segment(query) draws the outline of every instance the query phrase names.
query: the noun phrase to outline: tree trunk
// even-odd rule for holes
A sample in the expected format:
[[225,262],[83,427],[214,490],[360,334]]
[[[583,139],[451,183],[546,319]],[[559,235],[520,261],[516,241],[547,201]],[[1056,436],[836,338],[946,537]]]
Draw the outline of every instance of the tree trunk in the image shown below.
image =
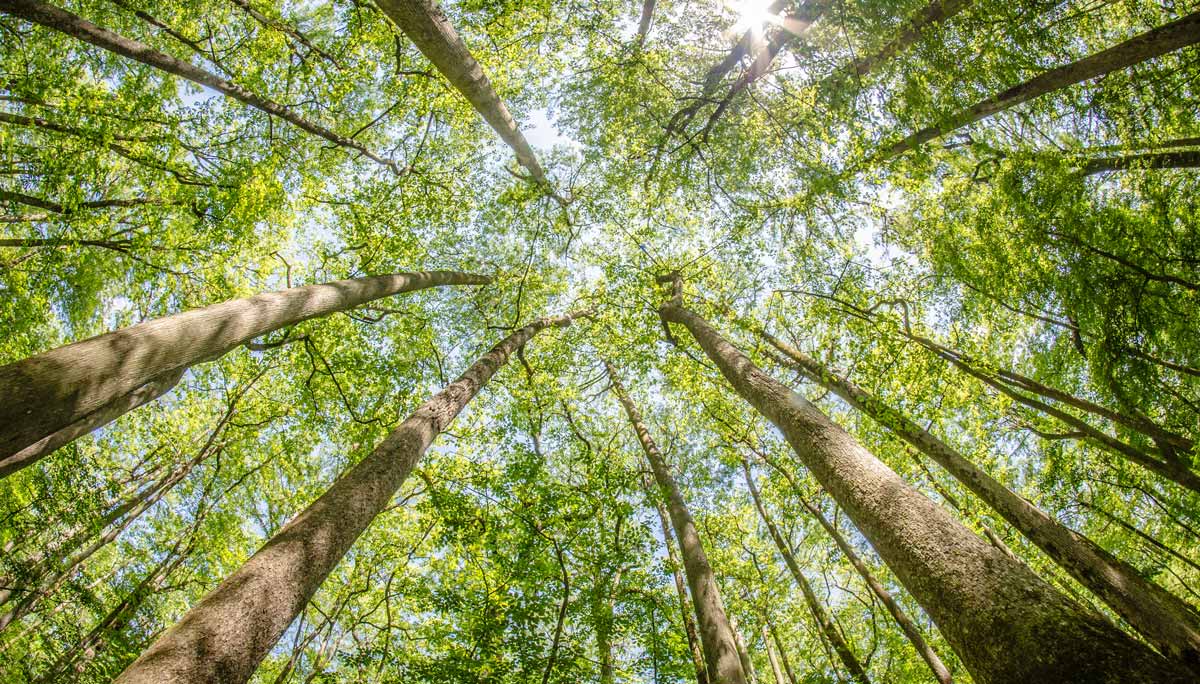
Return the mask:
[[659,518],[665,546],[679,601],[683,622],[696,675],[697,684],[708,684],[707,668],[702,647],[701,648],[686,586],[675,551],[675,543],[669,515],[660,497],[655,496],[648,476],[643,472],[643,485],[648,498],[652,500]]
[[[17,453],[100,410],[161,377],[203,361],[216,359],[239,345],[267,333],[315,317],[345,310],[382,297],[435,286],[488,283],[489,278],[449,271],[435,271],[369,277],[289,289],[221,303],[149,321],[55,349],[0,367],[0,465],[9,473],[16,469],[7,463]],[[34,462],[27,458],[20,468]]]
[[186,369],[180,368],[169,372],[126,394],[116,398],[80,419],[0,461],[0,479],[36,462],[80,437],[86,435],[115,420],[126,413],[157,399],[169,392],[178,383]]
[[659,310],[665,321],[685,325],[736,391],[780,429],[802,461],[851,518],[903,584],[930,615],[978,683],[1030,681],[1082,682],[1183,682],[1195,679],[1182,666],[1161,656],[1061,594],[1027,568],[988,544],[906,483],[809,402],[760,370],[702,319],[674,299]]
[[776,525],[766,510],[754,481],[748,460],[743,459],[743,473],[757,511],[793,577],[802,592],[809,609],[821,633],[831,645],[852,679],[863,684],[870,684],[870,679],[863,666],[837,628],[828,612],[817,597],[808,580],[803,574],[786,541]]
[[260,96],[228,80],[137,41],[126,38],[55,6],[35,0],[0,0],[0,11],[66,34],[106,50],[215,90],[242,103],[284,120],[307,132],[318,136],[338,146],[354,150],[399,174],[400,170],[395,162],[379,156],[361,144],[307,119],[291,109],[268,98]]
[[533,150],[513,119],[505,104],[493,88],[482,68],[469,51],[444,13],[434,0],[375,0],[377,5],[413,42],[422,53],[516,153],[518,162],[527,169],[535,182],[548,187],[548,180]]
[[799,684],[797,677],[794,671],[789,658],[775,627],[768,618],[765,618],[765,625],[770,635],[779,658],[782,663],[788,679],[788,684]]
[[1200,150],[1183,150],[1174,152],[1152,153],[1090,159],[1082,164],[1081,171],[1085,176],[1115,170],[1130,170],[1180,168],[1195,168],[1200,167]]
[[1140,575],[1134,567],[1110,554],[1089,539],[1060,524],[1045,513],[995,480],[948,445],[875,397],[831,372],[814,359],[763,332],[764,339],[788,356],[794,367],[892,431],[938,463],[991,507],[1072,576],[1124,618],[1161,651],[1200,670],[1200,616],[1184,602]]
[[336,480],[326,492],[267,541],[261,549],[189,611],[116,679],[121,684],[226,684],[247,682],[261,661],[363,531],[388,504],[428,446],[513,354],[544,327],[569,325],[580,313],[538,320],[512,333],[473,364],[462,376],[431,398],[397,427],[369,455]]
[[610,363],[605,361],[605,366],[612,383],[614,393],[624,409],[646,454],[656,481],[667,503],[667,507],[680,547],[684,570],[691,593],[711,684],[749,684],[748,677],[741,663],[732,627],[725,611],[719,588],[690,513],[662,455],[649,433],[638,411]]
[[757,674],[745,643],[741,635],[740,629],[735,616],[731,615],[729,617],[731,629],[740,662],[744,673],[745,673],[750,684],[758,684]]
[[1200,41],[1200,12],[1196,12],[1163,26],[1153,29],[1115,46],[1077,61],[1042,73],[1031,79],[975,104],[948,117],[945,124],[924,128],[883,150],[875,157],[874,161],[886,161],[936,138],[1002,111],[1060,89],[1140,63],[1196,43]]
[[767,653],[775,684],[790,684],[786,678],[781,667],[780,662],[772,645],[770,636],[767,625],[763,624],[761,630],[764,646]]
[[[937,681],[943,684],[951,684],[952,676],[948,669],[924,638],[917,626],[902,609],[891,594],[875,576],[845,538],[822,513],[803,496],[796,482],[789,477],[789,481],[798,499],[807,512],[814,517],[835,543],[879,600],[883,603],[898,625],[918,653],[929,666]],[[785,472],[779,464],[769,463],[769,457],[762,453],[757,454],[780,472]]]

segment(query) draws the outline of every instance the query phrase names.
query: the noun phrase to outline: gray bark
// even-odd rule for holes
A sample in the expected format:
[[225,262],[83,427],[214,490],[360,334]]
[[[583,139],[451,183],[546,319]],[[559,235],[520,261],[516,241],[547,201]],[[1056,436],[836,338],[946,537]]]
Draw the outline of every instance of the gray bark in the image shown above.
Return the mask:
[[489,278],[449,271],[435,271],[367,277],[296,288],[225,302],[149,321],[61,347],[0,367],[0,463],[5,463],[20,451],[49,437],[160,378],[203,361],[216,359],[239,345],[267,333],[312,318],[346,310],[381,297],[435,286],[486,283]]
[[723,375],[745,399],[780,429],[802,462],[845,511],[906,588],[927,611],[977,682],[1166,682],[1194,681],[1194,676],[1176,662],[1163,657],[1058,592],[1030,570],[985,542],[908,484],[805,399],[762,371],[703,320],[674,300],[659,310],[665,321],[685,325]]
[[605,366],[612,383],[613,391],[626,413],[651,466],[654,477],[664,496],[673,527],[679,543],[685,575],[690,589],[709,677],[712,684],[748,684],[749,680],[740,660],[733,629],[725,609],[715,576],[709,563],[693,519],[662,455],[612,365],[605,360]]
[[947,444],[874,396],[831,372],[814,359],[763,332],[764,339],[783,352],[797,369],[889,429],[935,461],[978,496],[1072,576],[1126,620],[1161,651],[1185,662],[1200,671],[1200,617],[1189,605],[1139,574],[1136,568],[1107,552],[1093,541],[1059,523],[1047,514],[994,479]]
[[1051,92],[1107,74],[1200,42],[1200,12],[1196,12],[1163,26],[1150,30],[1122,43],[1072,63],[1052,69],[958,112],[948,118],[945,124],[924,128],[886,148],[875,157],[874,161],[883,161],[893,158],[945,134]]
[[118,684],[236,684],[248,681],[261,661],[368,525],[387,505],[430,444],[516,351],[537,333],[550,326],[567,326],[578,314],[540,319],[512,333],[469,367],[463,375],[426,402],[386,437],[369,455],[336,480],[326,492],[267,541],[261,549],[190,610],[117,678]]
[[470,52],[438,4],[432,0],[375,0],[380,9],[400,28],[435,67],[468,101],[471,105],[514,151],[520,164],[527,169],[535,182],[548,186],[548,180],[530,145],[517,126],[506,105],[493,88],[482,68]]

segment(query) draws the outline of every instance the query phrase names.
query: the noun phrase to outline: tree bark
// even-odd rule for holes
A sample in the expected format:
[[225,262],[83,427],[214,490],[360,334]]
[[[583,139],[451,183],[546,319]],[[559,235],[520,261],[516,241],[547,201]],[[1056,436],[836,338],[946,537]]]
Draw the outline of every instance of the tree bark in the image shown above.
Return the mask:
[[852,679],[863,684],[870,684],[870,679],[861,663],[841,634],[828,612],[819,600],[807,579],[803,574],[786,541],[763,504],[750,469],[749,461],[743,458],[743,472],[756,509],[785,563],[802,592],[809,609],[821,633],[831,645]]
[[149,321],[61,347],[0,367],[0,462],[9,473],[34,461],[29,459],[9,469],[7,462],[17,453],[111,405],[149,383],[200,362],[215,359],[239,345],[282,327],[350,308],[389,295],[443,285],[485,284],[489,278],[449,271],[436,271],[376,276],[289,289],[221,303]]
[[764,618],[766,625],[779,658],[782,663],[788,679],[788,684],[799,684],[798,680],[786,651],[775,627],[768,618]]
[[406,419],[365,458],[337,479],[323,495],[288,523],[255,554],[196,605],[117,678],[118,684],[226,684],[247,682],[261,661],[367,526],[387,505],[427,448],[505,362],[536,334],[549,326],[566,327],[581,313],[540,319],[513,332],[473,364],[462,376],[431,398]]
[[[916,651],[929,666],[937,681],[943,684],[951,684],[953,679],[948,669],[925,639],[916,625],[902,609],[891,594],[875,576],[841,533],[830,522],[819,509],[810,503],[802,494],[796,482],[789,476],[789,482],[802,506],[821,526],[830,536],[871,590],[885,606]],[[786,473],[779,464],[771,463],[767,455],[756,451],[761,458],[781,473]]]
[[445,14],[434,0],[375,0],[380,9],[409,37],[421,52],[515,152],[518,162],[526,168],[536,183],[547,186],[549,182],[533,150],[513,119],[506,105],[496,92],[480,66],[461,39]]
[[1033,78],[949,116],[945,124],[927,127],[886,148],[875,157],[874,161],[886,161],[936,138],[1005,110],[1063,88],[1110,73],[1200,42],[1200,12],[1196,12],[1170,23],[1146,32],[1115,46],[1072,63],[1046,71]]
[[116,398],[80,419],[0,461],[0,479],[36,462],[60,448],[110,423],[126,413],[157,399],[168,393],[177,385],[185,370],[181,368],[169,372],[126,394]]
[[1165,169],[1195,168],[1200,167],[1200,150],[1183,150],[1174,152],[1150,153],[1111,157],[1094,158],[1082,163],[1081,172],[1085,175],[1091,175],[1108,171],[1121,170]]
[[674,530],[679,542],[685,575],[690,589],[711,684],[749,684],[749,680],[740,660],[733,630],[725,610],[719,588],[691,515],[662,455],[612,365],[606,360],[605,366],[611,381],[614,393],[626,413],[651,466],[654,477],[664,497]]
[[890,430],[938,463],[991,507],[1072,576],[1120,615],[1160,650],[1200,671],[1200,616],[1187,604],[1157,585],[1143,578],[1135,568],[1104,550],[1091,540],[1060,524],[1044,512],[994,479],[951,447],[903,415],[842,377],[836,376],[814,359],[762,331],[763,338],[786,355],[792,366]]
[[903,584],[930,615],[978,683],[1031,681],[1082,682],[1185,682],[1195,678],[1178,663],[1166,659],[1061,594],[1026,567],[989,545],[904,481],[810,403],[762,371],[707,323],[674,299],[659,310],[665,321],[685,325],[736,391],[780,429],[801,460],[850,517]]
[[379,156],[361,144],[307,119],[290,108],[254,93],[228,80],[132,39],[126,38],[55,6],[35,0],[0,0],[0,11],[4,12],[68,35],[114,53],[215,90],[242,103],[284,120],[307,132],[318,136],[340,147],[354,150],[399,174],[401,170],[394,161]]
[[780,662],[772,645],[770,636],[767,625],[763,624],[761,630],[764,646],[767,653],[775,684],[789,684],[781,667]]
[[680,570],[681,566],[676,555],[674,536],[672,532],[669,515],[660,497],[654,495],[651,482],[643,471],[643,486],[647,495],[653,502],[659,518],[665,546],[673,577],[680,606],[683,622],[696,675],[697,684],[708,684],[707,668],[702,647],[699,642],[697,631],[684,578]]

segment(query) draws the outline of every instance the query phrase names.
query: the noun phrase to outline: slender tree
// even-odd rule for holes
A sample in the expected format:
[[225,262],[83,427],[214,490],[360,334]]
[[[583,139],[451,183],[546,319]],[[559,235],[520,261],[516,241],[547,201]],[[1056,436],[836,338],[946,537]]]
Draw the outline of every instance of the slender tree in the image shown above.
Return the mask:
[[66,34],[101,48],[171,74],[211,88],[242,103],[284,120],[307,132],[318,136],[336,145],[359,153],[397,173],[401,171],[394,161],[381,157],[357,141],[337,133],[300,115],[292,109],[253,92],[226,79],[132,39],[126,38],[53,5],[34,0],[0,0],[0,11]]
[[548,187],[549,182],[533,150],[513,119],[506,105],[496,92],[482,68],[470,52],[439,5],[433,0],[376,0],[376,4],[403,32],[513,150],[519,163],[527,170],[536,183]]
[[909,485],[806,400],[761,370],[698,315],[683,307],[676,274],[676,294],[659,309],[664,321],[685,326],[736,391],[781,430],[802,462],[847,513],[908,590],[926,610],[977,681],[985,683],[1030,680],[1072,682],[1190,681],[1191,673],[1124,634],[1102,618],[1061,595],[1029,569],[983,541]]
[[947,444],[874,396],[827,369],[815,359],[784,343],[764,331],[762,338],[785,354],[789,364],[889,429],[935,461],[978,496],[1072,576],[1118,613],[1162,651],[1186,662],[1200,670],[1200,614],[1180,599],[1143,577],[1134,567],[1109,553],[1088,538],[1062,525],[1024,498],[1011,491]]
[[486,277],[450,271],[435,271],[384,275],[294,288],[221,303],[153,320],[68,345],[0,367],[0,477],[32,464],[49,451],[36,446],[44,441],[60,442],[71,433],[80,434],[80,425],[101,424],[147,401],[180,371],[201,362],[216,359],[236,347],[275,330],[317,317],[344,311],[385,296],[439,286],[489,283]]
[[753,477],[748,459],[742,459],[743,473],[757,511],[796,583],[800,588],[810,612],[823,636],[831,645],[850,677],[861,684],[871,684],[865,669],[835,624],[828,611],[820,601],[810,583],[801,570],[787,542],[771,517],[766,510]]
[[624,410],[650,463],[654,477],[663,495],[680,548],[685,574],[690,590],[710,680],[714,684],[749,684],[749,678],[742,665],[733,629],[725,609],[718,584],[689,511],[663,457],[611,363],[604,361],[613,391]]
[[582,313],[540,319],[511,333],[473,364],[460,377],[426,402],[389,434],[368,456],[336,480],[326,492],[267,541],[262,548],[195,606],[115,680],[121,684],[212,683],[248,682],[260,662],[372,520],[382,512],[430,444],[514,353],[544,328],[567,326]]
[[924,128],[885,148],[874,157],[874,161],[884,161],[898,156],[936,138],[1005,110],[1063,88],[1115,71],[1120,70],[1200,42],[1200,12],[1195,12],[1170,23],[1148,31],[1117,45],[1072,63],[1041,73],[1033,78],[948,116],[944,123]]

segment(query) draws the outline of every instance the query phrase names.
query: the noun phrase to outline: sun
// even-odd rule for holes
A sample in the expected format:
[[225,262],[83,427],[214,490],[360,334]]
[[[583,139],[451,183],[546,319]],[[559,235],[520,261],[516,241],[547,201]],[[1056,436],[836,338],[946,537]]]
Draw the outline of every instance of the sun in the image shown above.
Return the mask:
[[765,25],[777,19],[770,7],[774,0],[734,0],[730,5],[738,12],[738,20],[734,27],[735,33],[747,30],[761,31]]

